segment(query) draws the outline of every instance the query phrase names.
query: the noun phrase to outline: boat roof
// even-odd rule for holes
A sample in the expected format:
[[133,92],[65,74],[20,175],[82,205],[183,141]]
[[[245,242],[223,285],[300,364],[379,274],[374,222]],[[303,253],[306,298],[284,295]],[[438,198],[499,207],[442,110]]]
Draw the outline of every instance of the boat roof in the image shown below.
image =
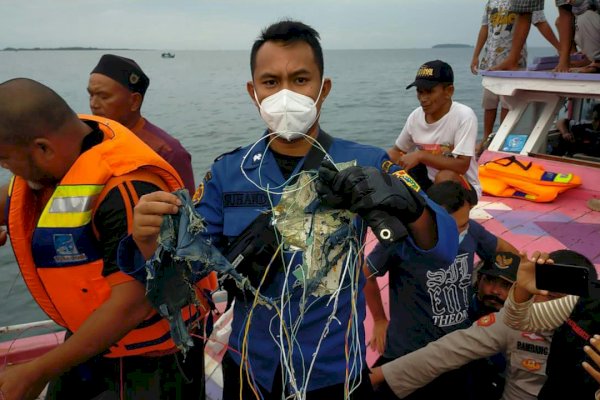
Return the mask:
[[600,74],[578,73],[561,73],[549,71],[534,71],[520,70],[518,71],[480,71],[480,74],[483,78],[482,86],[497,94],[507,96],[513,96],[518,95],[518,91],[523,91],[546,92],[568,97],[600,97]]

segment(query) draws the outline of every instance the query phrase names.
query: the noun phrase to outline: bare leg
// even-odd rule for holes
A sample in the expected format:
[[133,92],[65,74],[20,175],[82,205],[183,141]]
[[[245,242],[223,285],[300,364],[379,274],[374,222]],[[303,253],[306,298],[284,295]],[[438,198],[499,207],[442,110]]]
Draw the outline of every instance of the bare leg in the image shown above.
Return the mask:
[[485,110],[484,111],[484,124],[483,141],[492,133],[497,114],[497,109],[487,109]]
[[509,109],[505,108],[501,108],[500,121],[501,123],[504,120],[509,111]]
[[495,70],[515,70],[519,68],[518,63],[531,26],[532,13],[519,13],[516,20],[513,36],[511,49],[506,59],[501,63],[490,69]]
[[475,151],[476,157],[480,156],[484,149],[484,145],[487,139],[492,132],[497,114],[497,109],[484,109],[484,129],[482,141],[476,144]]
[[568,72],[570,64],[570,56],[571,44],[573,40],[574,16],[571,11],[563,7],[559,7],[559,15],[557,21],[557,26],[559,34],[560,51],[559,52],[559,62],[555,70],[557,72]]

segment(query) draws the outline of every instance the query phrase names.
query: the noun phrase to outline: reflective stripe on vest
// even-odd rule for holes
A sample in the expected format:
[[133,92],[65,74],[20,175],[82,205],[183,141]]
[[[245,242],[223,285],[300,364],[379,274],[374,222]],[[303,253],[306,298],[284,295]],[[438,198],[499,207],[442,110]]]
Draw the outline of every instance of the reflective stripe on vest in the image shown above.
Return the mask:
[[93,208],[104,185],[68,185],[57,187],[38,222],[38,227],[43,228],[51,228],[55,227],[68,228],[79,227],[87,224],[91,221]]
[[[133,134],[120,124],[103,118],[86,116],[82,118],[97,121],[105,136],[104,141],[81,154],[58,185],[37,221],[30,207],[36,200],[36,195],[22,178],[16,178],[10,188],[8,222],[14,251],[24,279],[35,300],[46,313],[59,324],[76,332],[84,321],[109,298],[112,290],[107,280],[102,276],[103,264],[101,249],[93,232],[92,223],[94,213],[115,179],[126,176],[133,177],[141,173],[154,175],[161,183],[157,186],[169,191],[180,189],[184,185],[173,168]],[[137,327],[107,350],[106,357],[119,357],[175,350],[174,342],[170,339],[168,322],[153,313]],[[185,315],[185,320],[193,316],[193,312]]]

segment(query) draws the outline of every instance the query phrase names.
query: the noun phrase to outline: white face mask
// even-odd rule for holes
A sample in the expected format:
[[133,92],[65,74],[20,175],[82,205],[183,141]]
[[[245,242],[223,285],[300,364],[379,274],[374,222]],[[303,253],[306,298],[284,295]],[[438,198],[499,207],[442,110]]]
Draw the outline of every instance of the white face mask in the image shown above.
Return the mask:
[[459,233],[458,240],[460,245],[461,242],[462,244],[462,242],[466,236],[468,232],[468,228]]
[[[297,139],[305,135],[318,118],[318,114],[315,101],[309,97],[287,89],[283,89],[278,92],[263,99],[260,104],[254,91],[255,98],[260,109],[260,115],[267,125],[271,132],[290,141]],[[317,98],[317,102],[320,97],[323,86],[323,81]]]

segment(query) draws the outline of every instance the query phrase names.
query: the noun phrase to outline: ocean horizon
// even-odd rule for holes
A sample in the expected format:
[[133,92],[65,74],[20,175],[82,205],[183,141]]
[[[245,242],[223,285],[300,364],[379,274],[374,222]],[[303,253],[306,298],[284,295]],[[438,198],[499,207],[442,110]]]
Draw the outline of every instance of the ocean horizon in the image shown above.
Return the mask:
[[[246,91],[246,82],[250,79],[249,50],[129,50],[66,50],[0,51],[0,82],[19,77],[35,79],[54,89],[78,113],[90,114],[86,89],[89,75],[103,53],[110,52],[134,59],[150,78],[150,85],[141,112],[147,119],[179,139],[191,154],[196,182],[200,181],[215,158],[224,152],[252,143],[260,137],[265,128],[257,110]],[[445,60],[453,67],[455,76],[455,100],[473,108],[479,120],[479,138],[482,134],[481,77],[469,72],[473,47],[439,48],[347,50],[324,49],[325,67],[324,75],[332,79],[333,87],[323,107],[320,118],[321,127],[331,135],[384,148],[392,146],[407,117],[418,105],[414,89],[405,89],[414,79],[418,67],[426,61],[437,59]],[[0,326],[10,325],[40,320],[48,318],[32,299],[20,275],[9,244],[0,248],[0,265],[4,268],[0,278],[0,305],[4,311],[0,316]],[[536,56],[555,55],[553,48],[529,48],[529,63]],[[11,175],[5,170],[0,170],[0,183],[6,183]],[[176,52],[176,58],[161,58],[163,51]]]

